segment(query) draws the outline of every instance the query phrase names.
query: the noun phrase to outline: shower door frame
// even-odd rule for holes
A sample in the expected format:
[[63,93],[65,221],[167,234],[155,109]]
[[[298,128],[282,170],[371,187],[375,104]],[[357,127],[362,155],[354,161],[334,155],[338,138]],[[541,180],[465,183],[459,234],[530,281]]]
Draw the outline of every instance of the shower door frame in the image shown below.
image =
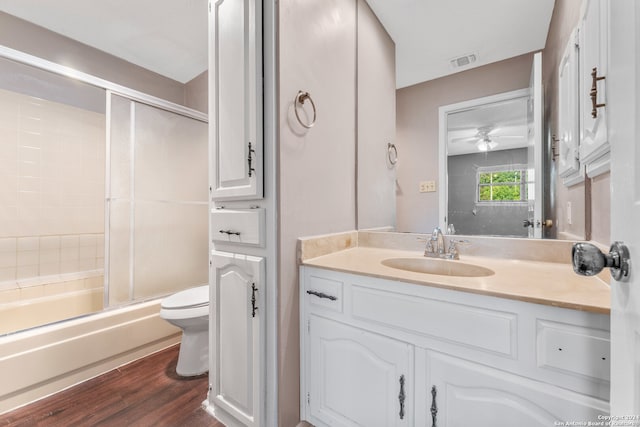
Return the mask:
[[[188,107],[151,95],[130,88],[60,64],[4,46],[0,44],[0,58],[6,59],[52,73],[105,90],[105,136],[106,140],[105,175],[105,196],[110,195],[110,183],[111,179],[110,170],[110,105],[111,95],[116,95],[153,107],[203,122],[208,124],[208,115]],[[103,310],[109,308],[109,271],[106,267],[109,263],[109,242],[108,233],[105,232],[105,255],[103,268],[104,276]],[[104,213],[105,229],[110,217],[109,212],[109,204],[105,198]],[[122,306],[137,302],[132,300],[117,306]]]

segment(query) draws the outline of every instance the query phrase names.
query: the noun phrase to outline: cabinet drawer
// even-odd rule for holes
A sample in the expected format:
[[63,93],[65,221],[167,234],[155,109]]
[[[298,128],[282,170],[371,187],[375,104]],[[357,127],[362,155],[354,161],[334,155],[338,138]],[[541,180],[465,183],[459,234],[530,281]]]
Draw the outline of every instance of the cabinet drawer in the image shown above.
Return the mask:
[[352,317],[387,326],[402,329],[409,332],[512,358],[517,358],[517,315],[514,313],[491,310],[441,300],[372,289],[354,285],[352,289]]
[[305,298],[308,305],[311,309],[317,308],[328,309],[328,310],[341,313],[343,310],[343,282],[322,277],[317,276],[312,273],[308,273],[305,282]]
[[223,242],[257,246],[264,247],[265,211],[262,207],[254,209],[214,209],[211,213],[211,234],[213,242]]
[[600,380],[610,381],[610,335],[608,331],[538,319],[537,324],[537,363],[539,368],[558,370],[568,373],[586,376]]

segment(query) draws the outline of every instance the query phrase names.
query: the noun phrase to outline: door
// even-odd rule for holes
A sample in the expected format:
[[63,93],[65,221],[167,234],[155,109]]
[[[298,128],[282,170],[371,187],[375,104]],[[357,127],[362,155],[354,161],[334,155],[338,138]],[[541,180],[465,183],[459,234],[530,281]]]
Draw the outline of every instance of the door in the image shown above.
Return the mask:
[[211,169],[210,181],[212,200],[251,199],[261,198],[263,194],[262,169],[263,162],[262,141],[262,118],[261,1],[253,0],[211,0],[210,4],[209,37],[210,57],[209,72],[209,117]]
[[543,180],[542,147],[543,126],[542,121],[543,115],[542,68],[542,54],[537,52],[534,56],[530,81],[530,98],[528,108],[528,145],[527,149],[528,169],[528,219],[533,226],[529,228],[529,237],[542,238],[542,225],[543,188],[544,184]]
[[413,412],[413,382],[411,366],[412,358],[412,346],[389,338],[311,314],[308,320],[310,351],[308,351],[307,369],[309,377],[307,402],[309,406],[310,422],[315,425],[377,427],[412,426]]
[[[209,400],[213,405],[217,415],[227,425],[261,426],[262,400],[264,337],[263,329],[264,305],[264,258],[232,253],[214,251],[212,256],[211,287],[211,300],[214,308],[210,316],[210,332],[211,360],[210,379],[212,388],[209,394]],[[229,415],[233,417],[233,421],[229,421]]]
[[427,405],[429,425],[444,427],[473,426],[478,427],[512,426],[527,427],[545,427],[563,424],[568,421],[598,421],[600,416],[608,414],[607,402],[548,385],[496,369],[439,353],[432,352],[428,358],[429,382],[426,384],[431,402]]
[[629,247],[632,268],[628,282],[611,281],[611,334],[612,348],[611,371],[611,411],[613,415],[640,415],[640,228],[637,223],[640,213],[640,66],[640,4],[635,0],[616,0],[611,2],[610,15],[612,24],[610,28],[611,32],[608,105],[610,124],[611,148],[611,229],[612,241],[621,240]]

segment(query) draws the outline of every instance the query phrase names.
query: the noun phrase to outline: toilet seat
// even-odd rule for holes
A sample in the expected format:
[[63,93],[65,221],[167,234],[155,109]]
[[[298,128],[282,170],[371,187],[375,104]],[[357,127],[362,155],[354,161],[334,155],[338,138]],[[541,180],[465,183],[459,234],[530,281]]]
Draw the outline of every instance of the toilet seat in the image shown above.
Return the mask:
[[207,285],[202,286],[181,291],[162,300],[161,305],[161,309],[175,310],[179,310],[203,307],[209,306],[209,286]]
[[207,318],[209,314],[209,285],[202,286],[181,291],[162,300],[161,305],[160,316],[166,320]]

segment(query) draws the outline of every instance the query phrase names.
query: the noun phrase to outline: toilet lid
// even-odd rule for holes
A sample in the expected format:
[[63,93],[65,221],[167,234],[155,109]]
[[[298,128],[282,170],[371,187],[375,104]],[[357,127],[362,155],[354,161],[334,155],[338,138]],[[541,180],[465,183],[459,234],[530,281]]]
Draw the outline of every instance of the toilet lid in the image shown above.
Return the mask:
[[209,304],[209,286],[207,285],[202,286],[181,291],[162,300],[161,307],[165,309],[179,309],[201,307]]

